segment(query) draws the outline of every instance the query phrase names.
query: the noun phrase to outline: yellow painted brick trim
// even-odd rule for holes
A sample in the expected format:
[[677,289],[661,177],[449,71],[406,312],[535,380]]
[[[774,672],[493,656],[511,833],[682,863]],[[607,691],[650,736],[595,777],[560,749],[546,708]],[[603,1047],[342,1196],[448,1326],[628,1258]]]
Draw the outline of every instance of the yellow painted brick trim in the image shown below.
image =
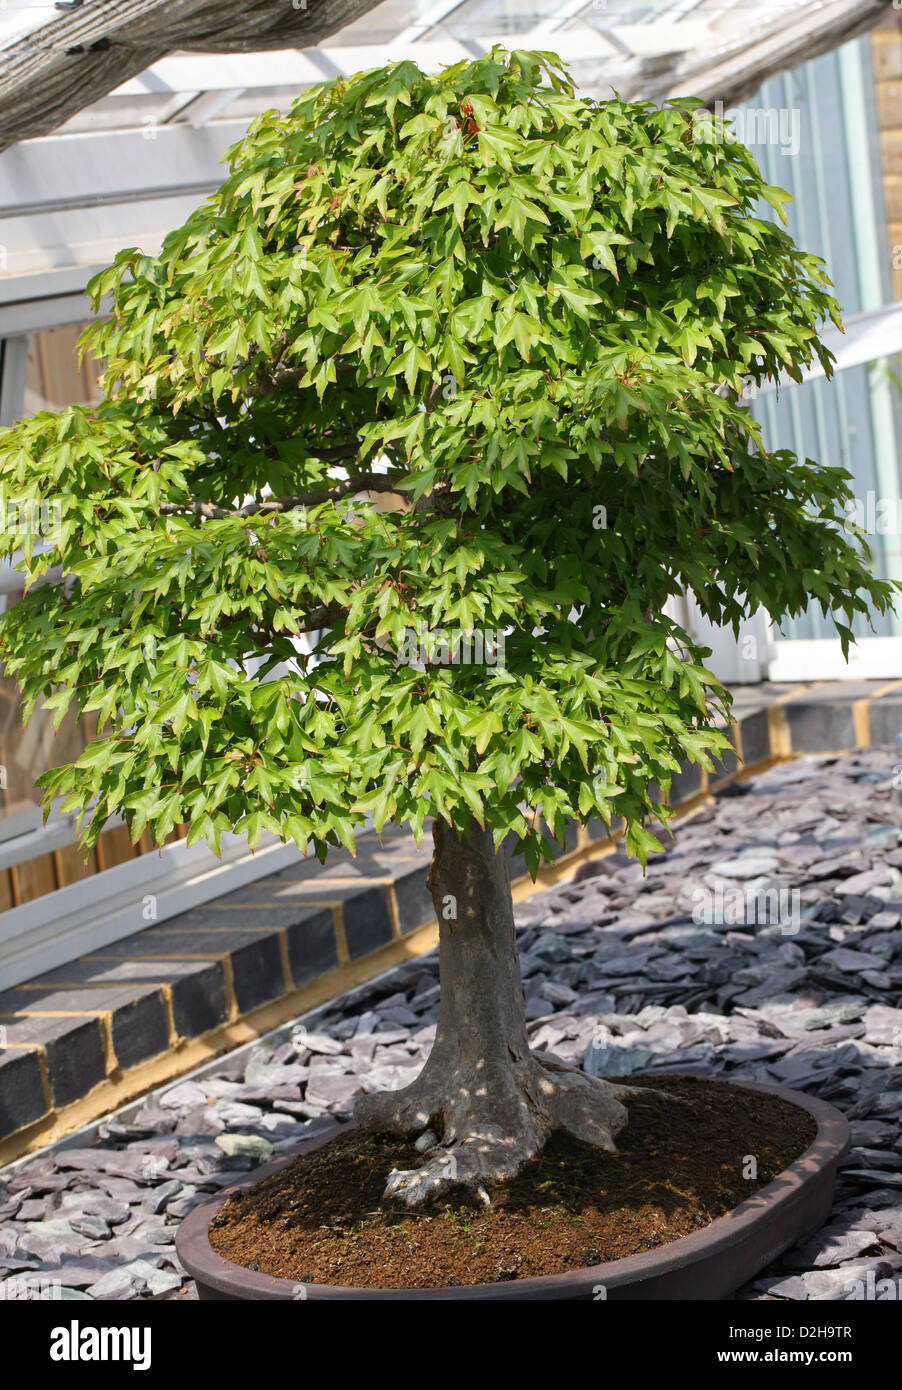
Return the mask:
[[392,930],[392,935],[394,940],[400,940],[402,935],[401,931],[399,913],[394,884],[393,882],[386,885],[389,913]]
[[731,732],[737,760],[737,766],[740,770],[744,765],[743,746],[741,728],[741,722],[737,719],[733,719],[731,723]]
[[105,1069],[108,1076],[116,1073],[120,1070],[113,1043],[112,1034],[112,1016],[108,1011],[98,1015],[98,1021],[103,1042],[105,1058]]
[[38,1059],[44,1096],[48,1109],[52,1108],[52,1096],[49,1073],[45,1048],[41,1045],[38,1049]]
[[[32,1017],[59,1018],[88,1018],[97,1020],[104,1054],[104,1070],[108,1075],[119,1068],[112,1040],[112,1015],[109,1010],[99,1009],[74,1009],[68,1010],[52,1008],[24,1007],[9,1013],[0,1015],[0,1022],[4,1019],[11,1021]],[[23,1049],[40,1049],[43,1053],[43,1044],[7,1044],[9,1048],[16,1047]]]
[[[262,932],[271,933],[276,929],[272,925],[259,927],[255,926],[241,926],[235,925],[224,927],[180,927],[174,926],[167,928],[165,924],[161,924],[157,929],[158,934],[183,935],[225,935],[232,936],[239,932],[256,933]],[[279,906],[284,904],[274,902],[250,905],[243,905],[258,908],[265,908]],[[162,956],[157,953],[151,959],[174,958],[167,952],[166,956]],[[104,959],[134,959],[139,957],[104,957]],[[100,957],[92,956],[86,956],[78,959],[95,959]]]
[[[186,961],[199,960],[220,962],[225,970],[226,962],[230,962],[230,957],[216,952],[186,952],[164,951],[151,954],[145,952],[127,956],[106,956],[99,953],[77,958],[81,960],[89,960],[110,963],[126,963],[130,961],[152,962],[167,961]],[[269,928],[271,934],[276,928]]]
[[41,1008],[36,1006],[17,1008],[10,1013],[0,1014],[0,1020],[12,1021],[12,1020],[30,1017],[55,1017],[62,1018],[77,1017],[100,1018],[108,1015],[108,1011],[100,1009],[75,1009]]
[[350,957],[343,918],[343,911],[341,902],[334,902],[330,905],[333,916],[333,928],[336,945],[336,955],[340,967],[350,966]]
[[883,685],[869,695],[854,703],[853,708],[853,716],[856,739],[856,746],[860,748],[869,747],[871,741],[870,718],[869,711],[871,703],[902,687],[902,679],[896,679]]
[[806,682],[795,690],[778,697],[767,706],[767,711],[770,749],[772,756],[779,758],[792,757],[791,735],[788,721],[784,712],[785,705],[825,683],[822,681]]
[[223,974],[223,980],[228,1012],[229,1021],[236,1021],[240,1013],[235,993],[233,968],[230,955],[227,953],[219,957]]
[[875,699],[879,699],[894,691],[902,688],[902,679],[896,679],[886,684],[873,692],[871,696],[867,697],[868,702]]
[[179,1035],[175,1025],[171,985],[167,982],[162,982],[159,986],[163,1000],[167,1027],[167,1033],[170,1050],[177,1046]]
[[280,926],[276,930],[279,947],[284,986],[287,994],[294,990],[294,981],[291,973],[286,930]]

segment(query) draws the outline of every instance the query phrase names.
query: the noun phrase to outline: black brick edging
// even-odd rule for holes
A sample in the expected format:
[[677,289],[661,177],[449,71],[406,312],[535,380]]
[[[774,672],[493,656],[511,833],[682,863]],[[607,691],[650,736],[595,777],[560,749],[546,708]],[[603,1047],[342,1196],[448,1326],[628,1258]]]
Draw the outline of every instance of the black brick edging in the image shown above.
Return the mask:
[[[426,841],[419,851],[409,833],[394,830],[359,837],[357,859],[339,851],[326,866],[299,858],[296,864],[0,994],[0,1087],[0,1163],[57,1136],[273,1026],[435,944],[434,912],[425,881],[430,854]],[[744,697],[731,729],[738,756],[730,753],[715,776],[689,763],[673,778],[670,803],[687,814],[722,785],[803,753],[837,753],[872,744],[892,744],[902,732],[902,680],[871,686],[813,683],[792,688],[760,687],[760,704]],[[607,841],[607,829],[598,821],[583,829],[568,826],[566,853],[532,885],[521,861],[510,860],[516,895],[522,898],[573,872],[579,861],[596,856]]]

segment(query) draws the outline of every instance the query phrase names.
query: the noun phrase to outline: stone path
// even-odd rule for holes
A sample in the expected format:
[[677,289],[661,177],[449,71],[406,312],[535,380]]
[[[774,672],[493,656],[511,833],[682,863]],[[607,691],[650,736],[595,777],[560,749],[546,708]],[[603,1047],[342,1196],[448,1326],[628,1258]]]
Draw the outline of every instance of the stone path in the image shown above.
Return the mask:
[[[784,1300],[902,1297],[902,750],[886,748],[786,764],[749,783],[729,786],[713,805],[680,825],[670,850],[642,871],[621,853],[583,865],[577,879],[527,901],[517,912],[532,1042],[603,1076],[684,1071],[786,1084],[829,1100],[849,1115],[855,1146],[845,1163],[829,1224],[811,1241],[790,1251],[739,1296]],[[171,1087],[104,1123],[94,1147],[50,1149],[0,1173],[0,1296],[184,1299],[194,1297],[172,1247],[177,1222],[204,1196],[350,1112],[355,1091],[401,1086],[420,1068],[433,1039],[438,999],[437,957],[433,952],[332,1003],[311,1022],[294,1025]]]

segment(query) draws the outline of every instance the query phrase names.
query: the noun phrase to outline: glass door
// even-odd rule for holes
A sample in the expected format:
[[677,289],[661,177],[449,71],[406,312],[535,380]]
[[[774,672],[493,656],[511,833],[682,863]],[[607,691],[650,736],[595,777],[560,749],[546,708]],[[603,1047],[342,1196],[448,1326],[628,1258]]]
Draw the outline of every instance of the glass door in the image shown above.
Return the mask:
[[[795,202],[786,206],[789,230],[798,244],[824,258],[845,317],[893,303],[893,213],[900,218],[899,239],[902,243],[902,206],[895,208],[897,174],[884,181],[884,154],[888,164],[896,137],[902,142],[902,104],[876,73],[868,35],[767,83],[741,111],[741,130],[768,181],[792,192]],[[815,380],[760,397],[751,404],[767,445],[846,469],[854,478],[855,520],[866,529],[876,575],[902,579],[902,402],[897,356],[837,371],[831,381]],[[845,663],[833,622],[814,605],[805,614],[769,631],[766,678],[777,681],[893,678],[902,675],[902,618],[889,614],[853,624],[857,642]],[[898,43],[902,60],[902,35],[880,34],[880,43]]]

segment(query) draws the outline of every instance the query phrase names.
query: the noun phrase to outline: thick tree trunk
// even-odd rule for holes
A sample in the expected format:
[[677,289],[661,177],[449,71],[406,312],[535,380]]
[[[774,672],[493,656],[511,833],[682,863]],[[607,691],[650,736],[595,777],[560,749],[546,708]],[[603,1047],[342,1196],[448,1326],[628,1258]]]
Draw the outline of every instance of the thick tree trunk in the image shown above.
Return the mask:
[[356,1121],[368,1129],[402,1134],[423,1131],[424,1162],[419,1168],[392,1172],[384,1195],[401,1197],[411,1207],[461,1182],[484,1189],[486,1183],[510,1177],[540,1151],[552,1130],[563,1129],[613,1152],[614,1137],[628,1120],[622,1097],[631,1091],[596,1079],[554,1058],[531,1052],[528,1043],[509,877],[505,858],[494,851],[492,836],[474,823],[463,836],[437,820],[434,829],[435,849],[428,881],[440,927],[440,1008],[435,1043],[425,1066],[414,1083],[398,1091],[360,1096],[355,1111]]

